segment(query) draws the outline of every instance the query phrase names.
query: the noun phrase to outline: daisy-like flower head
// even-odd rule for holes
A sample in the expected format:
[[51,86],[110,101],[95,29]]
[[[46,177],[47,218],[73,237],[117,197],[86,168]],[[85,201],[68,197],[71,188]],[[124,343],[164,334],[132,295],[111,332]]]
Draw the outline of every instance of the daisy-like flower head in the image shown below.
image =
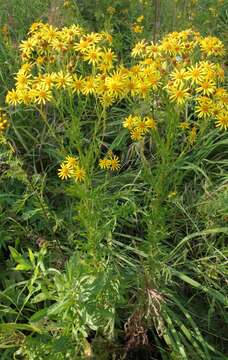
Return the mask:
[[86,174],[85,170],[81,167],[77,166],[72,170],[71,175],[71,177],[77,182],[81,182],[85,180]]
[[79,95],[83,88],[83,83],[84,85],[83,79],[81,75],[78,77],[77,75],[73,75],[73,80],[71,86],[72,91],[73,93],[77,93]]
[[91,94],[95,94],[96,90],[96,81],[95,77],[91,76],[89,76],[85,78],[83,82],[82,93],[87,96],[87,95]]
[[110,167],[110,159],[104,158],[99,160],[99,165],[101,169],[109,169]]
[[67,179],[71,177],[71,170],[67,164],[62,163],[60,166],[59,170],[58,171],[58,176],[59,176],[61,180],[63,180]]
[[102,159],[99,160],[99,165],[101,169],[111,170],[112,171],[116,171],[120,169],[120,161],[118,156],[114,155],[112,151],[110,151],[106,154],[108,155]]
[[71,169],[72,169],[78,165],[78,158],[70,155],[69,155],[65,158],[64,163]]
[[86,62],[87,60],[89,64],[95,65],[100,61],[102,54],[101,48],[94,45],[88,48],[84,51],[84,59]]
[[190,97],[189,90],[189,88],[185,88],[182,86],[176,87],[178,86],[173,85],[168,88],[169,96],[171,100],[171,101],[175,102],[179,105],[183,105]]
[[6,103],[8,103],[8,104],[16,106],[16,105],[20,104],[21,100],[19,95],[18,90],[13,89],[9,91],[8,92],[6,96]]
[[216,119],[215,126],[221,129],[222,131],[222,129],[227,130],[228,128],[228,111],[222,111],[218,116],[217,114]]
[[140,129],[134,128],[136,129],[131,130],[131,139],[134,141],[138,141],[142,139],[144,134],[143,133]]
[[171,72],[170,76],[175,85],[184,85],[184,81],[185,81],[187,77],[187,73],[185,69],[183,68],[182,67],[179,71],[179,69],[175,69],[175,70]]
[[145,40],[141,40],[140,42],[136,43],[136,44],[132,50],[131,54],[132,54],[133,57],[142,56],[146,54],[146,50],[147,42],[146,44]]
[[48,102],[51,102],[52,98],[52,94],[49,88],[43,83],[41,83],[37,85],[35,86],[37,87],[33,88],[32,92],[34,99],[35,103],[36,103],[40,105],[45,105],[47,101]]
[[110,159],[110,164],[109,166],[111,171],[116,171],[120,169],[120,162],[119,158],[115,155],[113,155]]
[[220,56],[224,55],[225,52],[223,43],[216,37],[209,36],[204,38],[203,38],[200,42],[201,51],[207,55],[205,56],[212,56],[212,55],[216,56]]
[[184,121],[185,122],[181,122],[179,125],[179,128],[183,130],[185,130],[189,129],[190,125],[189,123]]
[[203,118],[210,117],[213,113],[213,104],[212,100],[206,97],[202,96],[197,99],[198,104],[195,108],[195,112],[199,118]]
[[111,48],[103,48],[103,52],[101,53],[102,59],[102,61],[106,64],[112,64],[113,61],[116,60],[117,57],[115,53],[113,52]]
[[151,129],[155,130],[157,127],[156,121],[152,118],[150,117],[145,117],[144,119],[146,127],[148,128],[146,129]]
[[145,120],[143,119],[139,121],[138,121],[136,125],[135,130],[137,130],[141,131],[141,132],[144,136],[147,131],[148,133],[148,127]]
[[78,51],[79,52],[83,53],[88,49],[91,44],[89,41],[90,40],[85,39],[81,38],[83,39],[80,39],[79,43],[78,43],[74,46],[74,50]]
[[105,82],[105,83],[110,94],[114,96],[121,96],[121,95],[125,89],[125,84],[126,76],[117,71],[118,72],[114,72],[111,76],[106,77]]
[[195,64],[195,65],[188,68],[187,71],[186,75],[186,79],[190,80],[193,84],[199,84],[197,83],[202,82],[204,77],[202,69],[200,65],[199,64]]
[[123,127],[129,129],[127,130],[132,130],[141,119],[140,117],[136,116],[129,115],[129,116],[125,118],[123,123]]
[[196,88],[196,92],[199,93],[203,93],[201,94],[209,96],[214,93],[216,88],[216,84],[211,80],[209,80],[205,79],[205,80],[199,83],[199,87]]
[[60,71],[54,74],[54,79],[55,85],[57,89],[66,89],[67,87],[71,87],[72,83],[72,77],[69,72],[68,74],[67,71],[65,74],[61,69]]

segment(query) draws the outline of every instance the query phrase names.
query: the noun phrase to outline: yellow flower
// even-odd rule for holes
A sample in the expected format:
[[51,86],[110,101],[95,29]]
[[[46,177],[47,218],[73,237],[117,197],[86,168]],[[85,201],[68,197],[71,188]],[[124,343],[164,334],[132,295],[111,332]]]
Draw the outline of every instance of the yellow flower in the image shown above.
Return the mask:
[[45,102],[50,102],[52,99],[52,94],[50,90],[45,84],[41,83],[35,88],[33,90],[34,101],[38,104],[41,105],[41,104],[43,105],[47,103]]
[[132,27],[133,32],[138,33],[142,33],[143,31],[143,29],[144,27],[140,25],[136,24],[135,23]]
[[183,69],[177,70],[179,69],[175,69],[175,70],[171,72],[170,76],[175,85],[183,85],[184,83],[185,78],[186,80],[187,74],[186,70],[182,68]]
[[178,87],[173,85],[168,88],[169,94],[169,96],[172,102],[173,101],[177,102],[177,104],[182,105],[190,98],[190,95],[188,91],[190,89],[186,88],[183,88],[183,86]]
[[117,96],[122,94],[121,93],[125,90],[125,82],[126,76],[122,75],[118,72],[116,72],[111,75],[111,76],[105,78],[105,83],[110,94],[112,94],[113,96]]
[[76,182],[81,182],[85,180],[86,173],[84,169],[79,167],[80,166],[76,166],[73,170],[71,174],[71,176],[74,180],[75,179]]
[[183,129],[181,130],[189,129],[189,125],[190,127],[189,123],[185,122],[181,122],[179,126],[179,128]]
[[159,45],[158,44],[154,44],[152,41],[151,44],[147,46],[146,47],[146,53],[148,57],[154,58],[158,56],[158,55],[162,55],[160,54],[160,50],[161,50]]
[[113,155],[110,160],[110,166],[109,164],[110,170],[115,171],[119,170],[120,168],[120,162],[119,158],[115,155]]
[[106,40],[109,44],[111,44],[113,39],[112,36],[112,35],[105,31],[103,31],[100,33],[102,37],[102,39]]
[[138,121],[136,125],[135,130],[139,130],[142,134],[143,136],[148,130],[148,128],[146,122],[143,120],[145,119]]
[[132,52],[131,53],[133,57],[135,57],[143,55],[145,53],[147,42],[146,44],[145,40],[141,40],[140,42],[136,43],[136,44],[132,50]]
[[88,40],[84,39],[80,39],[79,43],[78,43],[74,46],[74,50],[79,51],[79,52],[84,53],[88,48],[90,46],[90,42]]
[[99,165],[101,169],[108,169],[112,171],[115,171],[120,169],[120,161],[118,157],[111,152],[113,151],[110,151],[106,154],[108,155],[104,158],[99,160]]
[[138,85],[138,94],[144,98],[147,96],[151,88],[151,86],[148,80],[146,78],[145,81],[140,81]]
[[57,88],[58,89],[66,89],[66,88],[71,86],[72,84],[72,75],[71,77],[70,73],[64,73],[61,69],[59,72],[54,74],[54,81]]
[[29,57],[32,52],[33,51],[36,44],[36,43],[33,38],[29,38],[26,40],[22,41],[20,45],[19,46],[19,47],[22,52],[22,54],[24,54]]
[[140,129],[136,129],[136,128],[132,130],[131,131],[131,139],[134,141],[138,141],[142,139],[143,137],[143,133]]
[[96,82],[94,77],[93,76],[89,76],[85,78],[83,84],[82,93],[85,95],[94,94],[96,89]]
[[156,129],[157,125],[156,126],[156,122],[153,118],[147,117],[145,117],[144,120],[147,128],[150,129]]
[[189,67],[187,70],[186,78],[190,80],[191,80],[192,84],[193,83],[199,84],[198,83],[203,81],[203,74],[201,66],[199,64],[195,64],[195,66]]
[[10,92],[9,90],[6,96],[6,103],[11,104],[9,105],[14,105],[14,106],[18,105],[21,101],[17,90],[13,89]]
[[23,72],[21,72],[19,71],[16,76],[15,78],[16,82],[16,86],[19,87],[26,87],[29,83],[29,79],[31,75],[27,73]]
[[141,23],[144,19],[144,15],[140,15],[142,16],[140,16],[135,20],[139,23]]
[[115,54],[112,50],[111,48],[104,48],[102,54],[101,52],[102,61],[103,63],[108,64],[112,64],[112,62],[116,59],[116,55]]
[[104,158],[99,160],[99,165],[101,169],[109,169],[110,165],[110,159]]
[[225,52],[223,43],[217,38],[215,37],[209,36],[204,38],[200,41],[200,43],[201,51],[207,55],[205,56],[209,56],[213,55],[216,56],[220,56],[224,54]]
[[228,92],[223,88],[217,88],[215,92],[215,97],[224,105],[228,105]]
[[71,177],[71,169],[67,165],[62,163],[58,171],[58,175],[62,181],[63,180],[64,180],[70,177]]
[[102,55],[101,48],[93,46],[91,47],[90,47],[84,51],[84,60],[89,61],[87,62],[93,65],[96,65],[99,61]]
[[90,45],[98,43],[102,38],[102,35],[99,33],[92,32],[90,33],[85,36],[85,40],[88,41],[88,42]]
[[128,117],[124,119],[123,126],[123,127],[129,129],[127,130],[132,130],[136,125],[139,120],[140,122],[140,118],[136,116],[132,117],[134,116],[130,115]]
[[64,161],[65,164],[71,169],[77,166],[78,164],[78,158],[77,158],[73,156],[68,155]]
[[125,84],[126,95],[128,93],[130,93],[131,96],[136,96],[138,92],[139,82],[139,78],[138,80],[135,76],[134,78],[130,78],[126,79]]
[[6,131],[6,129],[9,125],[8,120],[6,114],[2,113],[0,113],[0,133],[2,133],[5,129]]
[[213,112],[213,105],[212,100],[206,97],[200,97],[196,100],[198,101],[198,105],[195,108],[195,112],[199,118],[210,117]]
[[74,74],[73,79],[71,86],[73,93],[77,93],[78,94],[82,91],[84,82],[83,83],[83,79],[82,76],[77,77],[77,75],[75,75]]
[[199,83],[200,86],[197,89],[196,87],[196,92],[202,93],[204,95],[208,95],[208,96],[214,93],[216,86],[216,85],[213,81],[209,80],[205,80]]
[[228,128],[228,111],[225,111],[220,114],[216,116],[216,120],[215,124],[216,124],[215,126],[221,129],[225,128],[223,129],[227,130]]
[[47,73],[45,74],[44,74],[40,80],[41,83],[45,84],[46,87],[50,89],[54,84],[55,78],[55,74],[51,73]]

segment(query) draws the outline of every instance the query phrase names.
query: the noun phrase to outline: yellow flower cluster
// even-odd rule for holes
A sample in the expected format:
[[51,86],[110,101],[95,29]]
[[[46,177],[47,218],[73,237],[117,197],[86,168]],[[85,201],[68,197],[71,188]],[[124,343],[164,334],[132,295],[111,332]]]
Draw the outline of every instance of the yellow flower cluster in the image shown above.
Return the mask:
[[8,126],[9,126],[8,119],[6,114],[0,111],[0,134],[5,131]]
[[123,127],[128,129],[130,132],[132,140],[137,141],[141,140],[146,134],[150,129],[156,129],[156,122],[153,118],[149,117],[146,117],[142,118],[139,116],[134,116],[130,115],[124,119],[123,123]]
[[[28,39],[22,42],[20,46],[23,63],[16,76],[16,88],[9,91],[6,97],[6,102],[11,105],[23,104],[27,105],[32,104],[42,106],[49,102],[54,103],[60,92],[65,91],[72,96],[93,96],[101,102],[102,106],[106,107],[124,98],[132,98],[136,100],[152,98],[161,104],[167,103],[167,99],[181,107],[187,103],[191,103],[191,108],[195,108],[195,116],[199,118],[213,118],[217,127],[226,129],[228,125],[227,117],[228,99],[228,93],[222,86],[224,79],[224,71],[222,66],[213,60],[224,54],[224,46],[220,40],[211,36],[203,37],[197,32],[190,29],[179,32],[173,32],[167,35],[157,43],[148,43],[144,40],[139,41],[133,48],[131,53],[135,62],[131,67],[126,67],[118,61],[117,56],[111,47],[112,36],[106,32],[96,33],[87,33],[78,25],[57,29],[51,25],[40,23],[34,23],[30,29]],[[144,20],[139,16],[138,23]]]
[[80,182],[84,181],[86,174],[85,170],[81,167],[80,167],[78,158],[68,155],[64,161],[62,163],[58,171],[58,176],[63,180],[70,178],[74,179],[76,182]]
[[119,156],[114,155],[112,151],[108,151],[107,156],[102,159],[99,160],[99,165],[101,169],[111,170],[112,171],[116,171],[120,169],[120,161],[118,157]]

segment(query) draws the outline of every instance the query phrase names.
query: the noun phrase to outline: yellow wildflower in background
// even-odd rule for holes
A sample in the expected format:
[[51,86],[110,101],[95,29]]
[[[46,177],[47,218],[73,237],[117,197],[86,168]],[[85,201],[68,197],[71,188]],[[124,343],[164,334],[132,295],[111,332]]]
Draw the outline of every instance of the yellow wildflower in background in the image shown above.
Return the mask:
[[137,24],[133,24],[132,27],[133,32],[138,33],[142,33],[144,28],[142,25]]
[[6,129],[9,125],[7,115],[5,113],[1,113],[0,111],[0,135],[3,131],[7,130]]
[[179,128],[183,129],[181,130],[185,130],[189,129],[190,126],[189,123],[184,121],[185,122],[181,122],[179,126]]
[[209,36],[204,38],[200,41],[201,52],[202,51],[204,52],[206,56],[210,56],[212,55],[216,56],[220,56],[224,55],[225,52],[223,43],[216,37]]

